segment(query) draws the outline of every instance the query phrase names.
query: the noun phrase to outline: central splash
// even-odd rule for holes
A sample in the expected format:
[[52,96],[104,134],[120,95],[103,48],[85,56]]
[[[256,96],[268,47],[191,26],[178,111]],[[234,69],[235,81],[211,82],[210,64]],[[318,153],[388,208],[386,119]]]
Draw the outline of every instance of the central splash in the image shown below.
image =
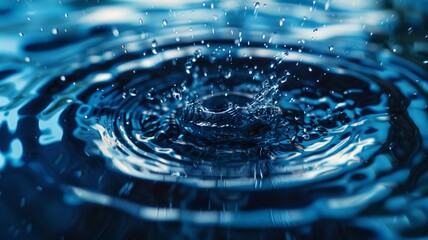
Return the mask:
[[255,95],[243,92],[224,92],[208,95],[189,102],[180,113],[178,120],[178,124],[188,132],[193,135],[213,143],[219,144],[227,142],[246,144],[255,144],[262,141],[265,145],[265,141],[268,136],[274,136],[277,129],[285,127],[289,124],[289,120],[276,102],[279,96],[278,83],[272,84],[266,80],[263,84],[262,89]]

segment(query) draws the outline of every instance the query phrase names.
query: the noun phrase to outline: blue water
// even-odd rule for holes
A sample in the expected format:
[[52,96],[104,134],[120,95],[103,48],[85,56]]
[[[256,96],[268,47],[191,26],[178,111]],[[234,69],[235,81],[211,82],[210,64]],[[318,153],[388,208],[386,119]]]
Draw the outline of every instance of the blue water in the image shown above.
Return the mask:
[[321,0],[317,1],[219,1],[209,2],[187,1],[19,1],[0,2],[0,239],[376,239],[428,238],[428,34],[426,1]]

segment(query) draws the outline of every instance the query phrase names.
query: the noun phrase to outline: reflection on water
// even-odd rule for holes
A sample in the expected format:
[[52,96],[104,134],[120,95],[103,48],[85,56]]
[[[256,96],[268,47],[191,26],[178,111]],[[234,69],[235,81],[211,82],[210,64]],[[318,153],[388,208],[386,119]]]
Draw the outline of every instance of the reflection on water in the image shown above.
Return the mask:
[[26,1],[0,2],[0,151],[0,234],[2,238],[37,239],[55,238],[170,239],[312,239],[370,238],[384,239],[428,236],[427,156],[428,150],[428,72],[428,42],[426,1],[321,0],[317,1],[217,1],[213,2],[185,1],[157,1],[142,3],[138,1]]

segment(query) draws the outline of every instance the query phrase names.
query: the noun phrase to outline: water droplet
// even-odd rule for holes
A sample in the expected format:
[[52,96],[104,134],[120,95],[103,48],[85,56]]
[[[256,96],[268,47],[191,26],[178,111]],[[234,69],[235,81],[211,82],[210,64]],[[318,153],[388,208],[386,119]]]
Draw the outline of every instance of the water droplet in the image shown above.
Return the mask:
[[112,30],[112,34],[116,37],[118,37],[120,34],[118,29],[117,28],[113,28]]
[[329,51],[333,51],[334,49],[333,45],[329,45],[331,46],[328,46]]
[[428,64],[428,60],[424,60],[426,61],[423,61],[423,64]]
[[282,27],[285,21],[285,18],[281,18],[279,22],[279,26]]
[[68,18],[68,13],[65,13],[64,16],[66,18]]
[[324,9],[325,11],[329,11],[328,10],[330,6],[330,0],[328,0],[325,2]]
[[51,32],[53,35],[57,35],[58,33],[58,29],[56,28],[52,28]]
[[286,82],[287,82],[288,78],[285,76],[284,76],[279,79],[279,83],[282,84]]
[[309,140],[310,139],[310,135],[308,133],[304,133],[302,136],[304,140]]
[[146,99],[150,100],[154,100],[154,98],[156,94],[156,92],[154,88],[152,88],[147,92],[146,97]]
[[66,81],[66,77],[63,75],[61,76],[60,77],[61,82],[62,81]]
[[315,32],[319,31],[318,30],[318,28],[316,28],[312,31]]
[[182,99],[182,95],[176,87],[175,86],[172,90],[172,95],[176,100],[180,100]]
[[140,17],[139,22],[141,24],[143,24],[143,21]]
[[223,75],[225,79],[230,79],[232,75],[232,68],[231,70],[230,68],[226,70]]
[[162,26],[165,27],[169,24],[168,23],[166,19],[163,19],[162,22]]
[[157,54],[158,53],[157,50],[157,41],[155,40],[153,40],[151,46],[151,50],[153,54]]
[[130,90],[129,88],[129,92],[130,96],[134,96],[133,97],[137,96],[138,93],[136,89],[135,88],[131,88]]
[[191,70],[193,66],[193,64],[191,60],[187,60],[189,61],[186,61],[185,66],[185,70],[187,74],[191,74]]
[[413,27],[409,27],[408,30],[408,35],[412,34],[414,30]]
[[260,3],[259,2],[255,2],[254,5],[254,16],[257,17],[259,6],[260,8]]
[[21,32],[20,32],[17,34],[21,37],[23,37],[25,35]]
[[28,63],[31,62],[31,58],[30,57],[26,57],[25,56],[24,61]]
[[194,55],[195,57],[199,59],[202,55],[202,50],[199,48],[195,50]]

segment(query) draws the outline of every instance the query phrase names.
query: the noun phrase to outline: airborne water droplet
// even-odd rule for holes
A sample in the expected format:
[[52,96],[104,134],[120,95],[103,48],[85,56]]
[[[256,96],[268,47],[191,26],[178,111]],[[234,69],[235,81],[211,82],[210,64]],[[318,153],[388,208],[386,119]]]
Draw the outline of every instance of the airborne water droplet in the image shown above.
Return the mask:
[[157,50],[157,41],[155,40],[153,40],[151,46],[151,50],[153,54],[157,54],[158,53]]
[[185,70],[187,74],[191,74],[191,70],[193,66],[193,64],[192,60],[188,59],[190,60],[186,61],[185,66]]
[[156,89],[152,88],[147,92],[146,97],[146,99],[150,100],[154,100],[154,98],[156,94],[155,90]]
[[173,87],[172,93],[173,97],[177,100],[181,100],[182,99],[182,95],[178,90],[176,87],[174,89]]
[[309,140],[310,139],[310,135],[308,133],[304,133],[302,136],[304,140]]
[[329,46],[328,47],[329,51],[333,51],[334,49],[335,48],[331,45]]
[[254,16],[257,17],[259,6],[260,8],[260,3],[259,2],[255,2],[254,5]]
[[287,82],[288,78],[285,76],[284,76],[279,79],[279,83],[283,84],[283,83]]
[[225,79],[230,79],[232,75],[232,71],[230,68],[228,69],[224,72],[224,75],[223,75]]
[[202,50],[199,48],[195,50],[194,55],[198,60],[202,55]]
[[329,11],[328,10],[330,6],[330,0],[328,0],[325,2],[324,9],[325,11]]
[[285,18],[281,18],[279,22],[279,26],[282,27],[285,21]]
[[163,19],[162,24],[163,27],[166,27],[168,24],[167,20],[165,19]]
[[129,92],[130,96],[134,96],[133,97],[137,96],[138,93],[136,89],[135,88],[131,88],[130,90],[129,88]]
[[57,35],[58,33],[58,29],[56,28],[52,28],[51,32],[53,35]]
[[118,29],[117,28],[113,28],[112,30],[112,34],[116,37],[120,36],[118,35],[120,34]]

